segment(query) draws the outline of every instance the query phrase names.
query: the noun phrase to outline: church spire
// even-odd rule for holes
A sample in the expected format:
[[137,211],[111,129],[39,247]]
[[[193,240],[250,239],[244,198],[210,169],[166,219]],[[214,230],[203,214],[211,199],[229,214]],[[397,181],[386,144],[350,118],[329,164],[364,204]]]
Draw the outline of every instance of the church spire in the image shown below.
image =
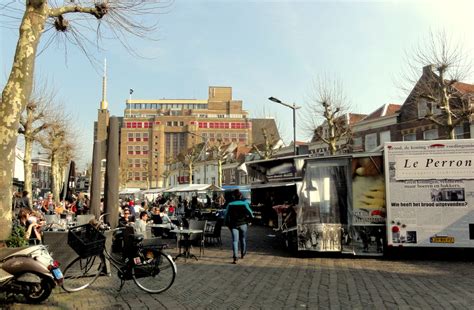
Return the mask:
[[107,85],[107,70],[106,59],[104,59],[104,73],[102,83],[102,97],[101,106],[101,110],[107,110],[108,106],[107,99],[106,101]]

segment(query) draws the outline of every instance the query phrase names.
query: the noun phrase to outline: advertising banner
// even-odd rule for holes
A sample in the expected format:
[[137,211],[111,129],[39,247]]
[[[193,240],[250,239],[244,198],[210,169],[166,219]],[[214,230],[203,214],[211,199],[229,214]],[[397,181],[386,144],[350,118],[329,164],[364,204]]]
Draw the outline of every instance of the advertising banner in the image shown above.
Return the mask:
[[386,204],[387,208],[387,239],[388,245],[398,246],[437,247],[474,247],[474,139],[464,140],[445,140],[401,142],[390,142],[385,144],[384,152],[385,162],[385,175],[387,190]]

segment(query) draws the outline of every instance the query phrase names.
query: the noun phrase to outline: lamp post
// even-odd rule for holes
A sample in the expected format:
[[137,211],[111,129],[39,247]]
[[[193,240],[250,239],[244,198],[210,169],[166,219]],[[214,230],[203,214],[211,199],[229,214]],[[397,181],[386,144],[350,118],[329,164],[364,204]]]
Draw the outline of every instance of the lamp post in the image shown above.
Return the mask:
[[294,143],[293,147],[294,155],[297,155],[296,144],[296,124],[295,120],[296,112],[295,114],[296,109],[300,109],[301,107],[294,104],[292,105],[285,103],[278,99],[274,97],[269,97],[268,99],[271,101],[278,103],[287,107],[293,110],[293,140],[294,138],[293,145]]

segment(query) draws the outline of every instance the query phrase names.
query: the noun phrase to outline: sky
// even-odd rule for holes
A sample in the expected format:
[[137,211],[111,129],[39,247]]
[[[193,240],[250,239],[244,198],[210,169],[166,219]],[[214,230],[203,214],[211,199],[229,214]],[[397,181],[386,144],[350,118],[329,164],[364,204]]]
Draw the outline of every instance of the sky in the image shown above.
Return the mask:
[[[273,96],[284,102],[304,107],[296,114],[296,123],[307,113],[308,97],[313,92],[315,79],[324,75],[340,79],[353,113],[369,113],[386,103],[403,103],[406,95],[397,82],[406,67],[407,53],[428,37],[430,32],[444,30],[453,41],[460,42],[465,52],[470,56],[474,55],[474,1],[464,0],[445,1],[441,0],[419,1],[312,1],[176,0],[158,16],[159,28],[154,41],[131,40],[136,50],[147,58],[136,58],[117,42],[105,41],[102,50],[95,50],[93,56],[99,59],[107,59],[108,90],[107,95],[111,115],[122,116],[130,88],[134,89],[133,99],[207,99],[209,86],[230,86],[233,90],[233,98],[241,101],[252,117],[276,117],[284,142],[292,142],[292,114],[290,109],[269,101],[268,97]],[[101,99],[102,67],[92,65],[82,52],[73,46],[68,46],[66,51],[61,45],[53,44],[37,58],[36,75],[47,79],[58,92],[58,97],[64,104],[67,112],[73,116],[77,143],[80,147],[79,167],[92,160],[93,125]],[[0,27],[0,86],[4,85],[10,71],[18,30]],[[302,127],[297,126],[297,141],[307,141],[309,137]],[[474,83],[471,75],[466,82]]]

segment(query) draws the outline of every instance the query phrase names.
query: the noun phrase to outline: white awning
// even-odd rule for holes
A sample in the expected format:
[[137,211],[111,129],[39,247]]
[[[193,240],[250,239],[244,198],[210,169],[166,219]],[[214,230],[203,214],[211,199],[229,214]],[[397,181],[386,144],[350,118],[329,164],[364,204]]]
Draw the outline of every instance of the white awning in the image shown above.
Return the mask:
[[219,187],[212,184],[182,184],[163,190],[166,192],[193,192],[212,191],[222,191],[222,188]]

